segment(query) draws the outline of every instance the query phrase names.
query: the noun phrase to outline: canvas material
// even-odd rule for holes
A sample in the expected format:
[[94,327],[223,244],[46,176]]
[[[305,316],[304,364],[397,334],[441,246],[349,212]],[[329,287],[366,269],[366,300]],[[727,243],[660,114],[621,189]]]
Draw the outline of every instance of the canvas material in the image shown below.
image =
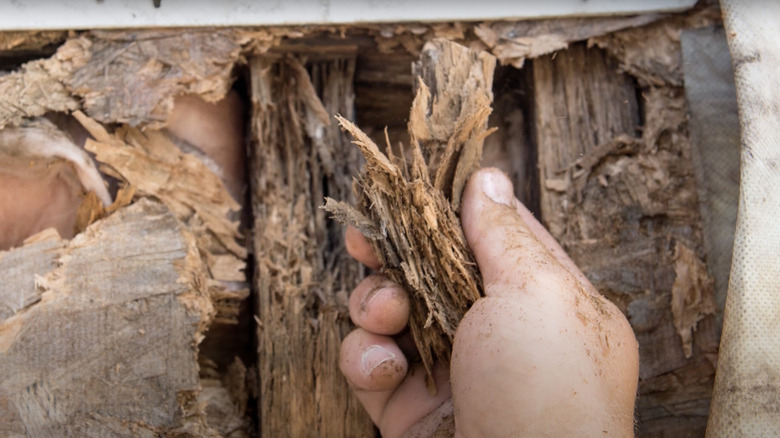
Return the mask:
[[734,68],[742,136],[740,197],[732,264],[716,378],[707,433],[708,437],[748,436],[752,437],[777,436],[780,426],[780,286],[780,134],[780,2],[747,0],[722,0],[721,5]]

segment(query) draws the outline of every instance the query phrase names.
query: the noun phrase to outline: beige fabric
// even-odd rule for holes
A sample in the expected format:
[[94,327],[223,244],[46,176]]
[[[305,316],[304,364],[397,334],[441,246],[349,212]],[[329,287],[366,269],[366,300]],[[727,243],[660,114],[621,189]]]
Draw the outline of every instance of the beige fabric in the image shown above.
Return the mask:
[[742,135],[740,200],[731,272],[716,379],[707,433],[707,437],[767,437],[780,435],[780,2],[772,0],[722,0],[721,4],[734,67]]

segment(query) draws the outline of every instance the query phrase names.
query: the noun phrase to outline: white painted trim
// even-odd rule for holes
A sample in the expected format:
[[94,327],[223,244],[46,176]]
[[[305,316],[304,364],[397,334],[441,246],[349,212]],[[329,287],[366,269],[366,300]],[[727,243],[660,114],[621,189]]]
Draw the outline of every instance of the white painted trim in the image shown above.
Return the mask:
[[181,0],[160,0],[160,8],[155,8],[151,0],[0,0],[0,30],[51,29],[135,28],[139,27],[296,25],[307,24],[349,24],[365,22],[381,22],[476,21],[492,19],[526,19],[558,16],[609,15],[681,10],[693,6],[697,0],[451,0],[447,1],[425,0]]

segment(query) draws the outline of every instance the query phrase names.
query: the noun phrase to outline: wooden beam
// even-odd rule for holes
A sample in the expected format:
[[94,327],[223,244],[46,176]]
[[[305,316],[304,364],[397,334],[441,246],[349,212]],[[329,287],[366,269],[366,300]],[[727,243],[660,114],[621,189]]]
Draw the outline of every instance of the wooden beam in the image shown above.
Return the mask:
[[214,432],[206,426],[197,399],[199,388],[197,357],[197,345],[214,311],[205,287],[206,269],[199,256],[194,238],[161,203],[143,200],[95,224],[69,242],[58,240],[46,240],[0,255],[0,270],[10,277],[0,283],[0,302],[7,303],[21,296],[21,306],[0,313],[0,436],[158,436],[186,430],[198,436],[209,436]]
[[252,206],[254,217],[253,243],[256,265],[254,281],[258,304],[259,432],[262,437],[317,436],[321,437],[372,436],[374,428],[364,410],[352,394],[338,367],[338,357],[341,341],[351,328],[347,308],[348,294],[362,278],[364,269],[347,255],[343,240],[344,228],[328,218],[321,208],[325,195],[352,200],[352,177],[360,167],[359,152],[333,122],[332,116],[338,113],[354,120],[353,102],[354,58],[315,62],[304,67],[296,58],[272,59],[259,57],[250,59],[251,89],[254,112],[252,122],[254,137],[251,161]]
[[[631,322],[640,344],[640,392],[638,408],[639,436],[675,436],[702,435],[706,424],[718,337],[712,287],[702,261],[701,232],[682,89],[670,87],[637,90],[633,79],[617,71],[617,62],[600,51],[578,44],[553,56],[533,60],[534,121],[541,182],[541,210],[543,222],[600,291],[619,306]],[[636,95],[642,95],[641,107]]]

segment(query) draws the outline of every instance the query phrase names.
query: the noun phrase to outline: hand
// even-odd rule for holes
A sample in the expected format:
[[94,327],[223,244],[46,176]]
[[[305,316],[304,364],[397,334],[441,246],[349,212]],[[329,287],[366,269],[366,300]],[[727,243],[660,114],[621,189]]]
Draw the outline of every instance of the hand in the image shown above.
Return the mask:
[[[410,368],[406,355],[413,351],[407,335],[398,336],[408,322],[409,298],[404,290],[381,275],[372,275],[361,282],[350,298],[350,315],[357,327],[342,343],[340,365],[344,375],[384,437],[430,436],[454,414],[456,436],[632,436],[634,404],[638,378],[638,346],[632,330],[622,312],[600,295],[543,226],[514,198],[511,182],[497,169],[483,169],[472,176],[463,195],[461,218],[463,229],[484,279],[485,295],[466,313],[456,333],[450,369],[439,366],[436,372],[438,392],[434,397],[426,391],[421,364]],[[346,235],[348,252],[365,264],[376,269],[379,265],[365,239],[353,228]]]

